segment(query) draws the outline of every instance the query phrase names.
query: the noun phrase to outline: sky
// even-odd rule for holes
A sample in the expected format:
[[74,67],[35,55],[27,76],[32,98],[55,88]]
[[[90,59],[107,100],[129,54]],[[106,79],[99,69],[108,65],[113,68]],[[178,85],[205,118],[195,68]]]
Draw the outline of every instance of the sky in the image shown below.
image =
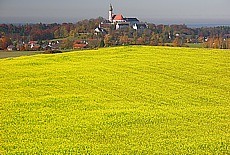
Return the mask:
[[125,17],[136,17],[144,22],[149,22],[159,24],[230,24],[230,0],[0,0],[0,23],[51,23],[58,22],[56,23],[70,22],[74,23],[80,20],[100,17],[108,18],[108,11],[110,2],[113,5],[115,14],[121,14]]

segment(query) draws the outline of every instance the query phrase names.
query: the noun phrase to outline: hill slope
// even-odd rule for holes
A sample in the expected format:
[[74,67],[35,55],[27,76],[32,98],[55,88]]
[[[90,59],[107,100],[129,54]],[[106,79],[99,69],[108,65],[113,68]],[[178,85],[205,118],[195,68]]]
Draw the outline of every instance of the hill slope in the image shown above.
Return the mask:
[[26,153],[31,154],[37,153],[48,154],[60,153],[99,154],[150,154],[159,153],[166,154],[170,153],[183,154],[230,154],[230,52],[223,50],[212,50],[177,48],[151,47],[117,47],[101,49],[93,51],[84,51],[53,55],[41,55],[0,60],[1,136],[1,150],[2,154]]

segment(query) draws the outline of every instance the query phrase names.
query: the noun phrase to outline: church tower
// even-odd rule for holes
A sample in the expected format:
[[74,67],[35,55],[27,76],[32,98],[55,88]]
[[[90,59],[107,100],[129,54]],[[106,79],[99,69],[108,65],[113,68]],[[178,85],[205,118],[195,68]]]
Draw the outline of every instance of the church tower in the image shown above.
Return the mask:
[[113,22],[113,8],[111,4],[110,3],[109,12],[109,21],[112,22]]

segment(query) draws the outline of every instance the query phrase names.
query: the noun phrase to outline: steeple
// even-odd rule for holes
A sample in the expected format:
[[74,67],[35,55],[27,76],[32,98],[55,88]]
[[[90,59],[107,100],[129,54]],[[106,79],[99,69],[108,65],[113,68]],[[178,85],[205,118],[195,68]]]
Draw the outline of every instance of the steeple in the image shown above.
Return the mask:
[[112,6],[110,2],[110,4],[109,11],[113,11],[113,7]]
[[113,14],[113,8],[111,4],[110,3],[109,10],[109,20],[112,24],[113,20],[113,16],[112,18]]

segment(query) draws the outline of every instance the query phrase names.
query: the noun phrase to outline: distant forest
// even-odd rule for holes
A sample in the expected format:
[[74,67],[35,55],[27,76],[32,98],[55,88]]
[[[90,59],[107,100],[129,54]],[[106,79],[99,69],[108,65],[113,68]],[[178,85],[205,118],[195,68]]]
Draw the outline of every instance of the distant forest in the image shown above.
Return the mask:
[[134,30],[133,28],[126,28],[117,30],[112,26],[106,29],[106,31],[100,33],[96,33],[95,30],[101,22],[107,22],[105,18],[99,17],[100,18],[80,21],[74,24],[72,23],[64,23],[60,24],[56,23],[48,24],[39,23],[35,24],[25,24],[21,25],[5,24],[0,24],[0,49],[6,49],[10,45],[15,45],[25,43],[31,41],[37,41],[41,43],[41,44],[45,41],[56,39],[84,40],[92,39],[98,40],[98,44],[93,47],[96,47],[122,45],[136,44],[139,45],[159,45],[166,46],[164,45],[173,46],[186,46],[185,43],[201,44],[205,48],[209,48],[230,49],[230,27],[228,26],[211,27],[195,28],[190,28],[185,25],[156,25],[152,23],[147,23],[148,27],[147,29]]

